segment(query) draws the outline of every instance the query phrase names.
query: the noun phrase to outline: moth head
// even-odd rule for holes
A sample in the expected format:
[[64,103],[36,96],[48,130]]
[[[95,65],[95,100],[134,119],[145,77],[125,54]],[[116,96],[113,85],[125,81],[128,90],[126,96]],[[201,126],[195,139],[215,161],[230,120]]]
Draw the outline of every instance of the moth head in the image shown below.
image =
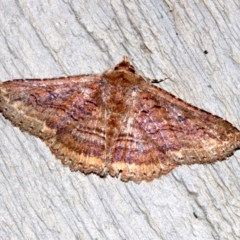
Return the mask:
[[115,66],[114,70],[122,70],[130,72],[135,73],[135,68],[131,65],[129,60],[127,56],[124,56],[123,59],[124,60]]

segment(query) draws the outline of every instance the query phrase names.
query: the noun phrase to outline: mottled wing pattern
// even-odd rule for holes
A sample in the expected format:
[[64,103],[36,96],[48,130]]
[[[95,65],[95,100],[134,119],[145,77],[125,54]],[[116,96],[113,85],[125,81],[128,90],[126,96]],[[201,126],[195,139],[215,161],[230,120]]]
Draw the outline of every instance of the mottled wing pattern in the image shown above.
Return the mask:
[[214,115],[199,109],[154,86],[149,85],[147,86],[143,86],[137,97],[137,104],[135,108],[139,113],[136,118],[138,123],[155,145],[159,147],[164,154],[164,158],[169,160],[173,165],[200,163],[210,163],[218,160],[222,160],[231,155],[235,149],[240,148],[240,131],[230,123]]
[[108,173],[112,176],[120,176],[123,181],[133,180],[138,182],[155,178],[167,173],[180,164],[209,163],[218,160],[222,160],[233,154],[234,150],[240,148],[240,131],[230,123],[218,117],[197,108],[152,85],[143,77],[135,73],[135,69],[126,57],[114,69],[99,75],[86,75],[64,78],[48,79],[16,80],[0,83],[0,112],[14,124],[24,130],[43,139],[57,158],[61,159],[63,164],[68,165],[71,170],[79,170],[85,173],[95,173],[105,177]]
[[121,172],[121,179],[126,181],[131,180],[138,182],[142,180],[151,180],[162,175],[167,173],[177,166],[182,164],[205,163],[209,163],[218,160],[222,160],[231,155],[235,149],[240,148],[240,132],[230,123],[216,116],[199,109],[154,86],[147,83],[142,83],[136,86],[130,86],[128,90],[124,90],[128,93],[125,104],[127,109],[119,120],[118,133],[112,141],[110,163],[108,166],[109,172],[112,176],[116,176]]
[[15,125],[28,132],[43,139],[57,158],[61,159],[64,164],[69,165],[72,170],[80,170],[86,173],[93,172],[101,174],[104,169],[105,163],[105,140],[104,105],[101,101],[100,83],[102,78],[102,75],[85,75],[65,78],[51,79],[36,79],[8,81],[1,84],[0,92],[0,110],[6,118],[12,121]]
[[151,135],[148,135],[146,130],[141,125],[142,123],[138,122],[139,114],[140,116],[142,110],[138,109],[139,93],[139,88],[135,86],[125,89],[126,95],[124,103],[126,110],[118,119],[119,124],[117,129],[118,131],[114,138],[112,139],[111,144],[110,161],[108,165],[109,174],[113,176],[117,176],[120,174],[121,179],[125,181],[131,180],[138,182],[145,180],[149,181],[172,170],[175,166],[166,158],[165,153],[155,142]]

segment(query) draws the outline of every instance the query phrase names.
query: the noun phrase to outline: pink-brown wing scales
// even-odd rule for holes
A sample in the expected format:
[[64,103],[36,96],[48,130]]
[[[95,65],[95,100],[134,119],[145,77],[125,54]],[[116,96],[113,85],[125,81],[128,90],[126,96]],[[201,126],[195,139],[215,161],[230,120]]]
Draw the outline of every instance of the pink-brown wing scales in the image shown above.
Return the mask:
[[[122,88],[123,83],[119,86],[114,85],[116,93],[111,95],[115,96],[115,101],[110,101],[109,108],[112,106],[113,110],[116,106],[117,111],[112,111],[112,113],[109,117],[108,130],[106,131],[106,135],[109,142],[107,154],[108,158],[107,165],[110,176],[116,176],[120,175],[121,180],[126,181],[131,180],[138,182],[145,180],[149,181],[162,175],[162,174],[166,174],[175,167],[166,157],[164,152],[153,140],[141,126],[142,122],[138,122],[140,111],[138,108],[139,95],[139,89],[135,86],[131,86],[128,88]],[[123,96],[122,99],[117,97],[117,92],[121,92]],[[114,134],[110,129],[113,129]],[[114,106],[117,101],[118,104]],[[119,78],[117,82],[120,82]]]
[[61,159],[63,163],[70,166],[71,170],[79,170],[86,173],[92,172],[103,174],[105,166],[105,133],[104,106],[101,101],[101,96],[100,87],[102,75],[84,75],[75,77],[52,79],[48,79],[16,80],[5,82],[0,85],[0,110],[6,118],[8,118],[13,124],[45,141],[57,158]]
[[166,158],[170,160],[170,162],[177,165],[182,164],[205,163],[210,163],[218,160],[222,160],[233,154],[234,150],[240,148],[240,131],[231,124],[221,118],[207,112],[199,109],[154,86],[150,86],[146,87],[142,87],[138,94],[136,110],[140,112],[137,117],[137,121],[141,127],[152,140],[165,154]]
[[121,179],[126,181],[131,180],[138,182],[144,179],[148,181],[167,173],[177,166],[182,164],[205,163],[210,163],[218,160],[222,160],[231,155],[235,149],[240,148],[240,132],[230,123],[218,117],[190,105],[168,93],[156,87],[143,83],[138,86],[129,88],[125,103],[127,110],[118,121],[118,132],[112,142],[110,162],[108,166],[109,172],[112,176],[116,176],[121,172]]

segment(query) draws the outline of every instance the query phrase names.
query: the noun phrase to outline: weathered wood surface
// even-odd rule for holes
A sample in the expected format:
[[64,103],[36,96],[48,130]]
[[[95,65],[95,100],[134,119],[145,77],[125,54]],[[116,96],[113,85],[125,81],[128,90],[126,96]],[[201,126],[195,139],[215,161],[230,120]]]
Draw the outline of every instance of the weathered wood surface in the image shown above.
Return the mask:
[[[170,75],[172,80],[165,80],[160,86],[188,102],[222,117],[240,128],[240,31],[239,26],[240,16],[238,12],[240,5],[237,1],[218,2],[204,1],[156,1],[94,1],[43,1],[11,0],[0,2],[0,45],[0,81],[19,78],[38,78],[101,72],[121,61],[123,55],[128,55],[136,67],[147,77],[158,79]],[[110,177],[102,179],[94,175],[87,176],[78,172],[74,174],[60,164],[42,141],[21,131],[0,115],[0,239],[240,239],[240,150],[228,160],[211,165],[202,165],[182,166],[165,176],[150,183],[143,182],[139,185],[132,182],[126,183]],[[209,54],[203,54],[206,49]]]

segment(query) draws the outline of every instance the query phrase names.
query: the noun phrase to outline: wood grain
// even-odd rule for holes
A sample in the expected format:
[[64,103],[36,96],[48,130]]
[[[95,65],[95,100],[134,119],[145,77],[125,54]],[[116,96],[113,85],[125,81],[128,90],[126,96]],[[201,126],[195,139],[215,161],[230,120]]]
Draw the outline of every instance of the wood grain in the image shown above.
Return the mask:
[[[123,55],[128,55],[136,67],[149,78],[158,79],[168,76],[172,78],[161,83],[161,87],[188,102],[226,119],[239,128],[240,111],[239,80],[239,66],[240,60],[238,3],[231,1],[224,3],[203,1],[195,3],[189,1],[151,2],[145,3],[137,1],[126,2],[116,1],[108,2],[88,1],[84,3],[76,1],[10,1],[0,3],[1,14],[0,23],[0,81],[23,78],[43,78],[102,72],[121,60]],[[0,236],[4,239],[227,239],[240,238],[239,223],[240,195],[239,167],[239,150],[230,160],[206,166],[198,165],[180,167],[160,179],[138,185],[131,183],[123,183],[117,179],[110,178],[100,179],[96,176],[73,173],[61,165],[41,141],[16,129],[1,116],[0,129],[0,175],[1,203],[0,207],[1,219]],[[209,54],[203,54],[206,49]]]

